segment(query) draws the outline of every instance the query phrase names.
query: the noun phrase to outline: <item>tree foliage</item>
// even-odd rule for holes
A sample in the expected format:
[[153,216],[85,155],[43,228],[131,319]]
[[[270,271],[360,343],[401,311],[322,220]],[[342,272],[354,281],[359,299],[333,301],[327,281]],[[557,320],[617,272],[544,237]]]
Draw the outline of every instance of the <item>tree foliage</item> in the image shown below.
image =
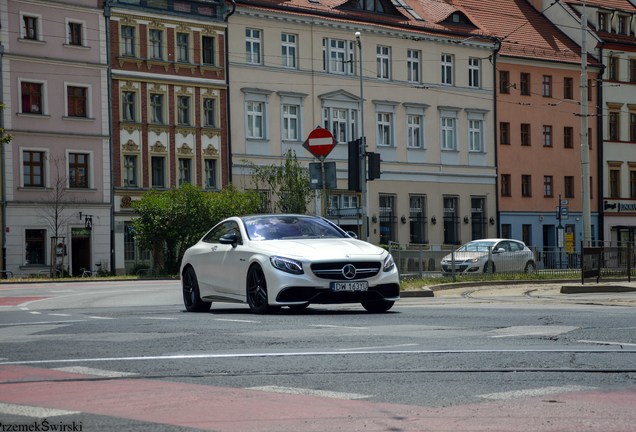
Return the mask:
[[269,190],[271,193],[271,201],[266,203],[274,212],[293,213],[299,213],[303,214],[307,212],[307,207],[313,197],[313,191],[310,187],[310,179],[308,169],[301,166],[294,151],[290,149],[284,155],[284,161],[279,165],[258,166],[253,163],[249,162],[256,188],[260,190]]
[[190,184],[185,184],[178,188],[162,192],[152,191],[145,193],[141,199],[132,204],[138,215],[133,221],[135,237],[141,247],[152,251],[155,266],[158,270],[171,274],[178,272],[181,259],[186,249],[195,243],[214,225],[226,217],[257,212],[260,205],[260,197],[254,192],[240,192],[230,186],[219,192],[205,192]]

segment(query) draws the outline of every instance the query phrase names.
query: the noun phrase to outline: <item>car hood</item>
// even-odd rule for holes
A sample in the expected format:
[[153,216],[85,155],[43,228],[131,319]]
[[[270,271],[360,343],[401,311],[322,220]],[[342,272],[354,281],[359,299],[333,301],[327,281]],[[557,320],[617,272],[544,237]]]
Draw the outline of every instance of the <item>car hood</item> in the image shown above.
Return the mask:
[[253,242],[251,245],[254,249],[266,254],[309,259],[337,259],[358,258],[362,259],[372,257],[377,258],[383,254],[385,250],[369,243],[355,239],[336,239],[323,238],[319,239],[295,239],[263,241]]
[[[478,252],[472,251],[474,252],[455,252],[454,257],[455,261],[462,261],[466,260],[480,258],[485,257],[489,254],[486,252]],[[442,259],[446,261],[451,261],[453,257],[450,253]]]

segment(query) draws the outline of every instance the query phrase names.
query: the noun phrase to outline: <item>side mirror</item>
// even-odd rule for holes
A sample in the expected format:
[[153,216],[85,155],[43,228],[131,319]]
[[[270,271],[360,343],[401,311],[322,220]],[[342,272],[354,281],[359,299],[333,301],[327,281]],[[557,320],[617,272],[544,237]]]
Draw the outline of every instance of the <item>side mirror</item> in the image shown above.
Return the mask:
[[236,247],[238,243],[238,235],[235,233],[229,233],[220,237],[220,240],[219,238],[221,244],[230,244],[233,246],[231,247]]
[[351,231],[346,231],[346,234],[350,237],[356,239],[358,238],[357,234],[355,232]]
[[497,248],[494,252],[498,254],[500,253],[504,253],[505,251],[505,249],[503,248]]

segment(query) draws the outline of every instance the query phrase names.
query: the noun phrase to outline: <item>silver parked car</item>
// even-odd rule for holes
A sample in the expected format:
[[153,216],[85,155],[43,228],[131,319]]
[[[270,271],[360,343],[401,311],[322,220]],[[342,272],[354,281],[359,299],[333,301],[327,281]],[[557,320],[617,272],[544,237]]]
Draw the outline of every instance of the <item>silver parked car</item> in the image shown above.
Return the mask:
[[522,241],[507,239],[494,238],[474,240],[461,246],[452,254],[446,255],[441,262],[442,275],[461,274],[473,274],[489,272],[533,272],[535,268],[535,262],[533,253]]
[[213,227],[201,240],[186,251],[182,260],[180,272],[184,303],[187,311],[198,312],[209,310],[213,301],[247,303],[254,313],[272,312],[284,306],[294,309],[305,309],[309,304],[348,303],[359,303],[370,312],[386,312],[400,298],[400,284],[398,271],[391,255],[384,249],[354,238],[327,219],[312,216],[288,214],[267,214],[228,218]]

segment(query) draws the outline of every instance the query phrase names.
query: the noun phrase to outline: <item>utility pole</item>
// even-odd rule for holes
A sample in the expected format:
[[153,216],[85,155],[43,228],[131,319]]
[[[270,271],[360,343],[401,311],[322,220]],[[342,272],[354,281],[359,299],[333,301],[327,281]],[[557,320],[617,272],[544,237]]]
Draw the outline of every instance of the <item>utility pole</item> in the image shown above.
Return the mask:
[[364,107],[363,84],[362,52],[361,39],[361,32],[355,32],[355,35],[358,49],[360,88],[360,161],[359,168],[361,197],[361,201],[360,205],[361,209],[361,239],[367,241],[369,240],[368,225],[368,201],[367,184],[366,147],[366,143],[364,131]]
[[590,182],[590,172],[588,134],[588,101],[587,54],[586,37],[587,27],[586,4],[585,0],[583,0],[583,10],[581,16],[581,29],[582,33],[581,54],[581,69],[580,88],[581,92],[580,96],[581,100],[581,179],[583,235],[584,246],[588,247],[591,246],[591,215]]

